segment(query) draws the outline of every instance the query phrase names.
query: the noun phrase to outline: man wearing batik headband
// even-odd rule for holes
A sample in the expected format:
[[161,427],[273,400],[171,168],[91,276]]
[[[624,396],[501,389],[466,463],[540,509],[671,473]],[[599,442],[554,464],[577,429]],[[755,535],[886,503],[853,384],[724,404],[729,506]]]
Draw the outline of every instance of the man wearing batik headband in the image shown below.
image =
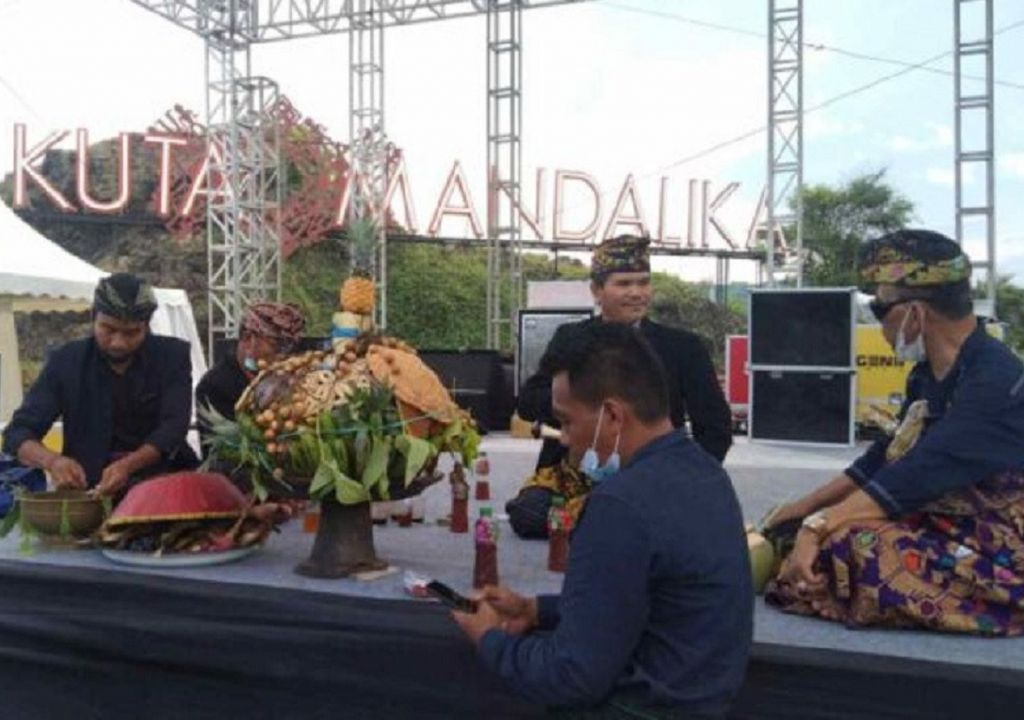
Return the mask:
[[1007,635],[1024,634],[1024,456],[1024,365],[1008,348],[988,335],[972,313],[969,260],[953,240],[926,230],[902,230],[864,244],[858,260],[862,278],[876,292],[871,308],[899,358],[916,363],[908,377],[906,395],[894,436],[878,440],[841,475],[801,500],[781,506],[765,519],[766,534],[779,540],[795,531],[795,545],[765,596],[788,612],[820,615],[854,625],[918,626],[949,631]]
[[[597,318],[559,327],[540,363],[540,370],[523,385],[518,402],[518,414],[523,419],[557,426],[551,407],[551,374],[546,368],[546,359],[559,352],[570,339],[572,328],[598,322],[610,322],[636,325],[657,353],[667,372],[669,387],[670,416],[675,428],[685,428],[688,420],[694,441],[719,462],[723,460],[732,442],[731,412],[725,400],[708,352],[699,336],[686,330],[666,327],[646,318],[652,297],[649,238],[625,235],[604,241],[593,251],[591,271],[591,290],[601,315]],[[546,532],[546,512],[552,496],[580,486],[575,468],[568,466],[564,449],[557,440],[545,440],[538,463],[538,473],[527,481],[518,497],[509,504],[508,510],[515,530],[525,536],[544,536]],[[595,468],[581,467],[593,480]],[[542,470],[554,466],[554,472]]]
[[[272,302],[260,302],[249,307],[242,321],[239,340],[234,353],[226,354],[202,378],[196,389],[196,407],[202,409],[210,406],[226,418],[234,419],[237,400],[259,370],[261,362],[269,362],[291,351],[301,338],[305,327],[305,317],[297,305]],[[200,433],[203,438],[208,437],[209,429],[207,424],[200,415],[199,423]]]
[[[157,306],[152,286],[132,275],[118,272],[100,281],[94,295],[92,336],[71,342],[52,352],[41,374],[4,432],[3,449],[28,466],[46,469],[55,487],[92,488],[110,496],[124,489],[130,481],[164,471],[193,467],[197,460],[185,440],[191,416],[191,365],[189,344],[179,339],[151,335],[148,324]],[[53,453],[40,443],[58,417],[63,421],[63,453]]]

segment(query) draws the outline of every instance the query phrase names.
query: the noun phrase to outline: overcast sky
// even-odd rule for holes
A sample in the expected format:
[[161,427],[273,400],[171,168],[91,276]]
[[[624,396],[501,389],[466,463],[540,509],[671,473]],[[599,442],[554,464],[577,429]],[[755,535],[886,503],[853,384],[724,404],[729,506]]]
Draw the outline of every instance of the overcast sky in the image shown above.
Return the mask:
[[[627,174],[636,174],[648,222],[657,224],[659,177],[669,177],[668,226],[675,235],[681,229],[688,179],[710,179],[714,193],[733,180],[742,184],[721,213],[731,233],[743,238],[764,180],[766,134],[727,144],[766,122],[766,0],[600,0],[524,13],[524,194],[532,207],[534,169],[547,168],[548,227],[550,232],[553,172],[558,168],[589,172],[600,182],[606,220]],[[890,181],[916,204],[916,223],[952,234],[954,217],[952,76],[916,70],[882,82],[901,68],[883,59],[915,63],[952,50],[952,1],[941,0],[805,0],[805,40],[821,47],[805,52],[805,106],[809,109],[876,80],[880,83],[807,115],[805,127],[805,182],[834,184],[866,171],[887,167]],[[201,39],[126,0],[0,0],[0,173],[11,171],[13,123],[28,122],[30,145],[52,130],[86,127],[95,140],[123,130],[141,131],[176,102],[204,111],[203,46]],[[485,90],[485,27],[481,17],[391,29],[386,36],[386,123],[389,135],[407,154],[419,224],[425,227],[454,159],[462,160],[478,212],[484,212]],[[997,108],[997,224],[1001,272],[1024,273],[1024,5],[1018,0],[995,0],[995,27],[1014,26],[996,38]],[[347,39],[343,34],[256,47],[253,71],[273,78],[301,112],[324,124],[341,141],[347,132]],[[691,260],[661,264],[692,279],[713,277],[713,263]],[[577,197],[566,212],[571,225],[590,209]],[[463,234],[459,221],[446,221],[444,234]],[[928,67],[949,72],[951,54]],[[688,162],[683,161],[721,143],[726,146]],[[981,176],[967,178],[971,188],[981,188]],[[737,262],[733,277],[750,276]]]

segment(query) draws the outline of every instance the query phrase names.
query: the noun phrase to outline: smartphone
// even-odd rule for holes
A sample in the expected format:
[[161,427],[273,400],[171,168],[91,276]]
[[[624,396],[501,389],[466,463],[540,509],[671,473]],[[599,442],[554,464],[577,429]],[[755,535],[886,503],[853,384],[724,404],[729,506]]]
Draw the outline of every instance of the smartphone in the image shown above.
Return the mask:
[[425,589],[432,595],[438,599],[446,606],[452,609],[467,613],[475,613],[477,609],[477,601],[471,599],[461,595],[448,586],[436,580],[433,580],[426,584]]

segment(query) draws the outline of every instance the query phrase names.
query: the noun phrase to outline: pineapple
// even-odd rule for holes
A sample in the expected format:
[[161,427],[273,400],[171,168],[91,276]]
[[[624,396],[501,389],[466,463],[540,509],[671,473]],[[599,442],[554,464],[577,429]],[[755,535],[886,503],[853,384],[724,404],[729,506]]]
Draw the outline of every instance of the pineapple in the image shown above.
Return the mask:
[[375,304],[375,284],[373,278],[373,256],[377,240],[377,229],[373,221],[364,218],[350,224],[348,234],[351,244],[352,269],[351,276],[345,280],[340,292],[340,301],[342,310],[359,315],[372,315]]

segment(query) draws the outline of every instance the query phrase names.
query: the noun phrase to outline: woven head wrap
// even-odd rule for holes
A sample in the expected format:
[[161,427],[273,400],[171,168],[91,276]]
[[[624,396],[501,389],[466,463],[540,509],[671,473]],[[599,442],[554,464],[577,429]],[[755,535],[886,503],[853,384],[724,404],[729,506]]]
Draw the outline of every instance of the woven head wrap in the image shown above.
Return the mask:
[[595,248],[592,255],[591,278],[596,281],[604,281],[611,273],[620,272],[650,272],[649,238],[630,235],[622,235],[604,241]]
[[926,230],[905,229],[897,231],[872,240],[862,245],[858,255],[858,265],[862,281],[867,285],[892,284],[907,287],[922,287],[951,284],[968,280],[971,275],[971,262],[955,241],[941,234]]
[[305,327],[305,318],[300,308],[296,305],[288,303],[263,302],[250,305],[243,319],[241,329],[246,333],[267,338],[278,341],[289,347],[295,344],[301,337]]
[[127,273],[116,273],[100,280],[94,294],[93,311],[121,320],[149,322],[157,307],[156,297],[151,285],[134,275]]

